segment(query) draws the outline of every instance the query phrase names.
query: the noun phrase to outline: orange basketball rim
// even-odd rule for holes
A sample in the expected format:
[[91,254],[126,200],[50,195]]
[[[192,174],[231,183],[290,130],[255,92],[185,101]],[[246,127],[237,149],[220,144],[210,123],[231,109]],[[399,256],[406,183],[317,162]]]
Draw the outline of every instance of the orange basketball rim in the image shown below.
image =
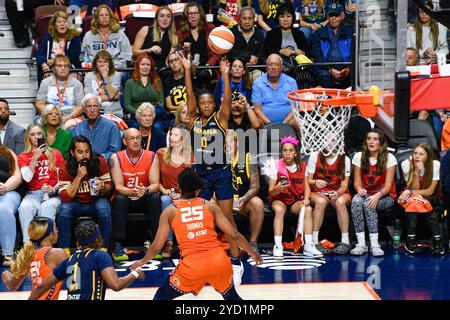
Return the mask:
[[[293,91],[288,94],[288,98],[292,101],[296,101],[299,108],[303,109],[300,111],[309,111],[319,106],[337,107],[350,106],[356,106],[361,116],[369,118],[375,117],[378,113],[378,108],[382,108],[389,115],[393,116],[393,103],[394,93],[386,92],[381,93],[380,89],[376,86],[372,86],[369,91],[350,91],[339,89],[329,89],[319,87]],[[383,94],[383,104],[381,98],[381,94]]]

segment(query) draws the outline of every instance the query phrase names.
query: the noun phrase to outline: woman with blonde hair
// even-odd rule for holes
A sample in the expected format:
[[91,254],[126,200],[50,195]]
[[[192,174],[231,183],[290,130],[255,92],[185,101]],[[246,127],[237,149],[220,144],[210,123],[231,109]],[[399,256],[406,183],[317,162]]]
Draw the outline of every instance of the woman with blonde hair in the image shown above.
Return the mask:
[[100,50],[107,50],[111,55],[116,68],[127,68],[127,61],[131,61],[132,55],[131,45],[128,38],[122,30],[110,7],[105,4],[101,4],[96,9],[91,22],[91,30],[86,33],[83,39],[82,46],[85,55],[88,55],[91,62]]
[[404,160],[401,164],[402,170],[406,184],[406,188],[400,195],[397,202],[401,205],[404,205],[411,201],[416,201],[421,202],[427,200],[431,205],[431,211],[427,212],[422,212],[413,209],[406,212],[407,232],[407,239],[404,247],[406,251],[412,254],[420,253],[420,249],[417,244],[416,233],[418,218],[421,214],[426,217],[427,223],[433,237],[432,250],[433,255],[444,255],[444,245],[439,226],[439,215],[435,208],[437,201],[437,197],[440,190],[440,172],[441,164],[436,158],[432,148],[428,143],[420,143],[415,146],[411,159]]
[[63,54],[69,57],[71,64],[76,67],[80,66],[79,56],[81,49],[81,39],[77,30],[72,26],[69,23],[70,16],[66,12],[58,11],[52,17],[49,23],[48,32],[44,37],[39,46],[36,55],[36,60],[37,64],[40,69],[40,77],[45,78],[51,75],[55,56],[59,54]]
[[64,158],[65,160],[69,155],[69,150],[72,139],[72,134],[70,131],[62,129],[63,121],[62,115],[59,108],[51,104],[47,104],[43,110],[41,115],[40,124],[43,129],[45,139],[50,147],[59,150]]
[[30,222],[35,215],[46,217],[55,220],[61,201],[58,195],[58,187],[59,179],[58,170],[65,165],[64,159],[60,151],[52,148],[47,145],[42,127],[36,124],[32,124],[27,127],[25,138],[25,148],[23,153],[18,156],[18,162],[23,179],[26,182],[28,190],[18,209],[23,236],[23,243],[29,241],[27,230]]
[[143,53],[149,53],[155,61],[157,70],[165,67],[166,57],[178,47],[178,37],[172,11],[168,6],[162,6],[157,9],[155,16],[156,18],[153,26],[145,26],[140,29],[136,36],[132,49],[135,57]]
[[183,103],[183,104],[179,106],[176,112],[175,117],[175,121],[174,126],[176,126],[182,124],[186,126],[189,126],[190,124],[190,116],[188,110],[187,104],[185,103]]
[[[34,217],[28,227],[28,235],[30,240],[24,244],[22,248],[18,253],[16,258],[11,260],[11,270],[5,270],[2,274],[2,279],[7,288],[14,291],[23,283],[28,274],[31,279],[33,289],[41,284],[43,280],[50,274],[53,269],[68,257],[65,251],[60,248],[52,248],[57,241],[58,237],[58,231],[53,220],[45,217]],[[45,293],[39,300],[58,300],[62,285],[61,281]]]
[[[161,210],[163,210],[169,206],[172,202],[172,200],[176,200],[180,198],[180,190],[178,182],[178,177],[186,167],[191,167],[193,162],[193,156],[192,152],[190,134],[187,127],[183,125],[173,126],[169,131],[168,144],[167,148],[162,148],[157,151],[157,163],[159,166],[159,187],[161,203]],[[165,246],[161,254],[165,258],[170,258],[173,248],[173,231],[171,231]]]

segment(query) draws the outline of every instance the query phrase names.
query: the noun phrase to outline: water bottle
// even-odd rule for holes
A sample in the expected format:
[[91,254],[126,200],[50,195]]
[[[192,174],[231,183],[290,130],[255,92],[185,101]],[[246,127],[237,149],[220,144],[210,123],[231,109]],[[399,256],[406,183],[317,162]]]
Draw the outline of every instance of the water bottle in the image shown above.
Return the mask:
[[402,229],[402,225],[401,220],[397,219],[396,219],[394,224],[393,243],[393,247],[395,248],[399,248],[400,246],[401,235]]

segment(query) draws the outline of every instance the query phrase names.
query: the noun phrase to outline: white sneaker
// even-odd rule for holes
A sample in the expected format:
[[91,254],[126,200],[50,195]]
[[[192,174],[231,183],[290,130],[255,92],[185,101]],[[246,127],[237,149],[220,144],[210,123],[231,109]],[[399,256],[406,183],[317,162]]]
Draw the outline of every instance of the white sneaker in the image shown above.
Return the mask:
[[376,257],[384,256],[384,251],[379,247],[372,247],[371,250],[371,254]]
[[364,254],[369,251],[367,246],[361,246],[357,245],[350,251],[351,255],[355,255],[359,256]]
[[303,254],[310,257],[318,258],[323,257],[323,254],[317,249],[315,245],[311,242],[312,243],[305,244],[303,248]]
[[242,261],[241,260],[240,265],[238,265],[232,264],[233,272],[233,278],[234,286],[236,287],[240,285],[242,280],[242,276],[244,272],[244,269]]
[[281,248],[275,245],[273,248],[273,255],[275,259],[283,259],[283,250],[282,246]]

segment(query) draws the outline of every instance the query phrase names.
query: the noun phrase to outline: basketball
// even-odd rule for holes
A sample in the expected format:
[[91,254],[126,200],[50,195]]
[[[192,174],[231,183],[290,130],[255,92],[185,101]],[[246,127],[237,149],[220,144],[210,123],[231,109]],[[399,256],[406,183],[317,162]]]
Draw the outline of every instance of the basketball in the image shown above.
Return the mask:
[[210,33],[208,39],[208,44],[211,50],[215,53],[221,55],[228,53],[230,51],[234,44],[235,39],[233,34],[227,27],[221,26],[213,29]]

